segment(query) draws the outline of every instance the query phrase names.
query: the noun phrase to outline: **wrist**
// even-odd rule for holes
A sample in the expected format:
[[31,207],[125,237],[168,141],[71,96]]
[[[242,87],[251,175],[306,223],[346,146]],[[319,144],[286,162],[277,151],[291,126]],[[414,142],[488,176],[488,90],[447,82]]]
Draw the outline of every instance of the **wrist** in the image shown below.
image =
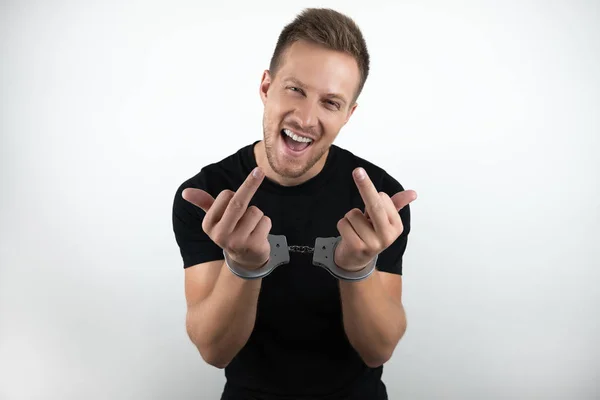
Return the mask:
[[340,259],[337,255],[338,246],[341,242],[341,237],[331,237],[329,238],[317,238],[313,260],[313,264],[324,268],[330,272],[335,277],[340,280],[349,281],[360,281],[370,276],[375,269],[378,257],[378,254],[370,261],[363,265],[356,263],[356,267],[347,267],[351,263],[343,264],[345,268],[341,268],[336,262]]
[[236,267],[246,271],[255,271],[265,266],[269,261],[270,255],[266,260],[259,264],[251,262],[247,262],[238,260],[233,256],[225,251],[224,252],[227,256],[225,261],[236,265]]
[[270,246],[270,253],[266,262],[262,265],[256,268],[252,266],[246,267],[238,263],[229,256],[225,250],[223,252],[226,265],[234,274],[243,279],[259,279],[267,276],[276,268],[281,265],[289,263],[289,256],[286,238],[281,235],[268,235],[268,239]]

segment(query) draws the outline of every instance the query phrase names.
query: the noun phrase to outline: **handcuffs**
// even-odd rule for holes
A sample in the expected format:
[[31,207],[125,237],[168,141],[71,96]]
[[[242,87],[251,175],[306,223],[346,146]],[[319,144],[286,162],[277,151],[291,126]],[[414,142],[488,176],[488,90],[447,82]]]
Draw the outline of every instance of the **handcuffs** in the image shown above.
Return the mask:
[[[323,268],[336,278],[345,281],[360,281],[370,276],[375,269],[378,255],[366,266],[362,269],[357,271],[347,271],[337,266],[334,261],[334,256],[336,247],[341,240],[341,236],[339,237],[316,238],[312,264]],[[283,235],[275,235],[269,234],[268,239],[271,247],[269,259],[265,265],[258,269],[254,270],[249,270],[241,266],[231,259],[224,249],[223,252],[226,264],[232,273],[243,279],[257,279],[266,277],[278,267],[289,263],[290,259],[289,250],[286,237]]]

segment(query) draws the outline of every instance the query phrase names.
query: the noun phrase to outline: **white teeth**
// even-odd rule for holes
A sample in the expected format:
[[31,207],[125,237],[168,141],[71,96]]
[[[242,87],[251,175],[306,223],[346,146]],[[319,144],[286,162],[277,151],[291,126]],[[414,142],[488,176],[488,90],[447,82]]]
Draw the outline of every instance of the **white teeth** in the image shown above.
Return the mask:
[[312,141],[312,139],[299,136],[295,134],[289,130],[287,129],[285,129],[283,130],[285,134],[294,140],[298,142],[307,143],[311,143]]

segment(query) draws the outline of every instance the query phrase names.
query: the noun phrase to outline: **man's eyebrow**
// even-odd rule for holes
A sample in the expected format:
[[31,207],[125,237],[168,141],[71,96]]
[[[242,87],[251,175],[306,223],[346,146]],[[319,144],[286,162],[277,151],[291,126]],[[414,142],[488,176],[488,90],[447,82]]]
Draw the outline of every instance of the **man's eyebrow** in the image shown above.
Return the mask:
[[283,80],[286,82],[293,83],[293,84],[302,88],[306,88],[308,86],[296,78],[292,77],[288,77]]
[[[301,88],[307,88],[308,86],[301,81],[296,78],[292,77],[288,77],[284,79],[284,82],[288,82],[293,84]],[[337,99],[344,104],[348,103],[347,102],[343,95],[336,93],[331,92],[333,93],[326,93],[326,97],[330,98],[334,98]]]

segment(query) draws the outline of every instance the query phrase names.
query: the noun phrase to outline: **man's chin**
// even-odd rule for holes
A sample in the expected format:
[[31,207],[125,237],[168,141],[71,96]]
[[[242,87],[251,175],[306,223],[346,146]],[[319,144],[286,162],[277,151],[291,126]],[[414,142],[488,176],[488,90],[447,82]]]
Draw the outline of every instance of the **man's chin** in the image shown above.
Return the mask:
[[295,166],[288,165],[282,166],[281,164],[276,166],[272,169],[279,175],[284,178],[291,179],[296,179],[301,177],[307,173],[306,168],[302,168],[302,166],[298,166],[294,167]]

